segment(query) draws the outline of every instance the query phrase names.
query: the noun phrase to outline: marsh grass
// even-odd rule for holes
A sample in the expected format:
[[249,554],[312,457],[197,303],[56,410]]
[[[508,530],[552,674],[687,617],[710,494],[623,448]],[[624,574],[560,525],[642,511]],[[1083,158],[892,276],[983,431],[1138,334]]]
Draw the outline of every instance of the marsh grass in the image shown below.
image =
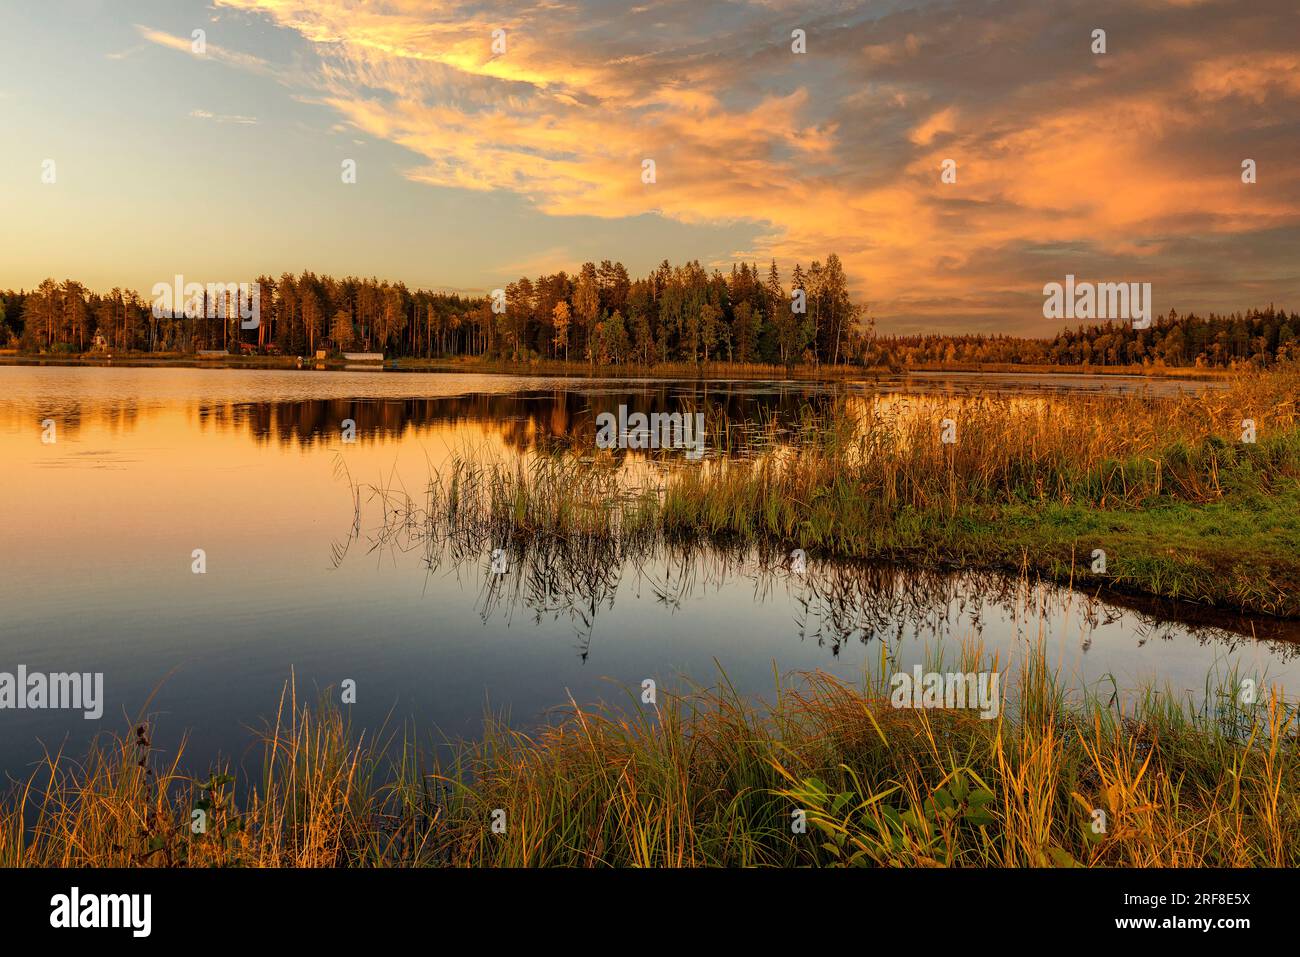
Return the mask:
[[[1100,686],[1070,691],[1046,659],[1042,631],[1005,680],[1008,702],[994,721],[968,711],[894,709],[888,700],[889,647],[858,687],[821,673],[775,677],[767,702],[742,695],[721,674],[713,684],[660,694],[656,705],[580,706],[572,700],[539,729],[519,730],[490,715],[477,742],[423,745],[413,729],[366,734],[353,729],[332,699],[300,703],[291,684],[262,733],[262,772],[249,780],[224,764],[197,778],[183,771],[184,748],[162,756],[144,717],[122,738],[102,738],[82,757],[56,753],[0,802],[0,866],[1072,866],[1295,866],[1300,863],[1300,771],[1296,709],[1272,689],[1243,705],[1238,675],[1211,676],[1198,699],[1153,685],[1126,696]],[[484,561],[496,549],[552,572],[537,587],[595,594],[624,559],[699,537],[757,545],[779,555],[799,546],[834,556],[902,556],[916,562],[1039,569],[1054,577],[1087,579],[1075,557],[1102,546],[1112,555],[1109,585],[1296,615],[1300,371],[1292,367],[1240,376],[1227,390],[1173,399],[1062,397],[1038,405],[986,397],[957,408],[958,444],[937,441],[942,398],[885,408],[849,402],[832,418],[805,417],[793,428],[764,424],[769,447],[688,467],[663,462],[629,482],[629,458],[576,446],[501,462],[456,456],[417,500],[403,488],[349,484],[357,516],[349,542],[360,538],[363,503],[378,504],[384,514],[369,546],[420,549],[427,561]],[[956,667],[1001,667],[967,644]],[[1257,444],[1234,440],[1245,418],[1256,419]],[[710,433],[726,445],[732,424],[715,422]],[[795,811],[806,814],[807,834],[791,831]],[[505,833],[490,827],[497,810],[504,811]],[[1105,813],[1105,832],[1092,829],[1096,810]]]
[[[768,701],[740,695],[721,672],[713,685],[664,693],[648,706],[631,690],[625,704],[582,707],[571,701],[534,732],[519,731],[489,717],[481,740],[459,744],[440,762],[415,745],[413,733],[387,741],[356,733],[326,698],[312,708],[296,702],[291,686],[263,734],[263,772],[252,781],[237,782],[227,767],[195,779],[180,772],[180,754],[163,760],[134,734],[99,747],[75,765],[56,754],[0,809],[0,866],[228,866],[281,867],[460,866],[1170,866],[1296,866],[1300,856],[1300,759],[1296,709],[1265,688],[1256,704],[1242,705],[1235,673],[1209,678],[1203,703],[1151,686],[1121,699],[1102,684],[1070,693],[1046,659],[1041,638],[1006,675],[1006,701],[997,719],[982,720],[975,711],[896,709],[889,702],[888,677],[894,666],[886,649],[857,687],[820,672],[775,677]],[[997,668],[977,644],[965,644],[953,662],[932,651],[928,670]],[[209,815],[203,834],[190,828],[196,807]],[[493,812],[504,812],[505,833],[492,830]],[[806,815],[806,834],[792,828],[795,811]]]
[[[368,486],[368,496],[384,503],[379,543],[422,543],[431,567],[444,550],[457,559],[503,551],[582,552],[601,568],[667,542],[757,545],[788,554],[794,547],[827,557],[887,559],[928,567],[1033,571],[1055,581],[1159,596],[1281,616],[1300,616],[1300,364],[1242,373],[1225,388],[1159,400],[1145,395],[847,397],[828,413],[806,409],[792,421],[731,422],[721,413],[708,414],[710,457],[693,465],[671,452],[651,456],[595,450],[581,434],[541,451],[495,459],[462,452],[434,473],[422,501],[389,486]],[[957,442],[939,441],[943,418],[956,422]],[[1244,419],[1255,422],[1256,442],[1240,441]],[[1107,555],[1106,571],[1093,573],[1091,560],[1098,549]]]

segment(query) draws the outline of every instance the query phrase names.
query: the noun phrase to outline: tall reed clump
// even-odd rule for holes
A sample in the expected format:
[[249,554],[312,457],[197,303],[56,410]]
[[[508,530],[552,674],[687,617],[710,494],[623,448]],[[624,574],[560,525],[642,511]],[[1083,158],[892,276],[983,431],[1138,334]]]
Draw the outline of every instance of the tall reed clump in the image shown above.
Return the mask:
[[[1070,705],[1039,653],[1021,668],[1016,711],[987,721],[970,712],[895,709],[877,681],[860,691],[822,673],[801,676],[794,687],[780,687],[770,709],[744,701],[725,681],[650,710],[572,710],[563,721],[533,736],[517,735],[477,753],[473,763],[481,787],[450,820],[465,840],[456,857],[468,864],[595,866],[1288,866],[1300,861],[1293,839],[1300,828],[1300,758],[1295,711],[1273,696],[1256,708],[1211,715],[1164,706],[1161,695],[1126,713],[1091,699]],[[498,836],[477,821],[498,806],[514,829]]]
[[[490,720],[483,740],[459,746],[450,762],[429,761],[409,742],[398,748],[362,742],[330,706],[292,711],[267,731],[264,771],[241,806],[227,769],[202,780],[181,775],[174,760],[155,778],[139,763],[130,740],[74,767],[57,758],[0,809],[0,864],[7,866],[967,866],[1251,867],[1300,865],[1300,743],[1296,709],[1267,691],[1255,705],[1241,705],[1235,674],[1207,687],[1207,705],[1196,705],[1151,687],[1122,707],[1100,693],[1067,694],[1039,645],[1009,674],[1000,715],[986,720],[973,711],[895,708],[890,703],[887,656],[859,688],[819,672],[778,681],[770,704],[741,696],[725,679],[644,705],[567,708],[541,729],[526,734]],[[997,668],[970,646],[950,665],[933,655],[926,668],[954,670]],[[206,812],[206,830],[193,832],[195,809]]]
[[[801,445],[761,456],[721,458],[709,469],[677,469],[665,483],[660,522],[667,535],[762,538],[842,557],[874,557],[988,568],[1032,568],[1045,576],[1281,615],[1300,616],[1300,363],[1273,370],[1245,372],[1227,388],[1156,401],[1143,395],[1054,397],[988,396],[958,400],[932,396],[851,401]],[[1098,549],[1110,556],[1109,566],[1094,575],[1091,560]],[[954,442],[940,440],[947,419]]]
[[[1162,399],[1133,395],[847,397],[829,414],[807,412],[794,423],[733,423],[715,416],[709,429],[711,456],[693,465],[668,452],[649,459],[577,445],[487,462],[463,455],[435,474],[423,506],[384,490],[388,531],[403,524],[425,540],[431,565],[444,545],[454,557],[481,556],[494,550],[581,549],[611,560],[668,542],[714,541],[802,549],[832,557],[893,559],[924,566],[1035,571],[1045,577],[1284,616],[1300,616],[1300,362],[1270,370],[1243,372],[1225,388]],[[955,442],[940,441],[945,418],[951,421]],[[1093,560],[1100,551],[1109,557],[1105,568],[1094,572]],[[1250,424],[1256,441],[1240,440]]]
[[180,866],[319,867],[364,866],[424,861],[410,834],[413,825],[432,804],[419,804],[423,781],[414,766],[392,761],[389,745],[354,733],[339,709],[324,698],[315,706],[299,702],[290,682],[273,721],[258,735],[263,751],[261,775],[241,781],[228,763],[220,763],[200,778],[183,773],[184,739],[170,759],[160,760],[151,741],[149,723],[141,719],[126,737],[98,737],[80,761],[52,753],[22,787],[13,787],[0,808],[0,867],[176,867]]
[[[726,528],[734,523],[735,502],[744,500],[752,527],[773,526],[785,534],[802,523],[820,528],[827,523],[808,519],[821,501],[859,505],[867,524],[887,520],[901,510],[954,515],[963,507],[1030,504],[1085,505],[1101,508],[1140,507],[1161,501],[1212,502],[1233,491],[1269,492],[1279,482],[1294,483],[1300,475],[1300,362],[1276,370],[1244,372],[1226,388],[1156,400],[1141,392],[1128,396],[1076,395],[1041,397],[990,395],[957,398],[931,395],[848,400],[839,412],[810,432],[794,454],[728,459],[721,470],[675,471],[666,507],[672,522]],[[1245,421],[1253,421],[1256,442],[1241,442]],[[952,442],[942,441],[944,420],[950,420]]]

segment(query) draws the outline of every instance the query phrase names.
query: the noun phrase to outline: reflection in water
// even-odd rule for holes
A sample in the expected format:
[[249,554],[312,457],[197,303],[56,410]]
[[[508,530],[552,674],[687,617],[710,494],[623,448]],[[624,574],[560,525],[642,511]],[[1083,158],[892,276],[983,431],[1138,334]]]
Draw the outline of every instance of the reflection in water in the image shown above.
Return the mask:
[[[803,572],[794,570],[790,557],[767,546],[729,547],[723,543],[664,541],[648,528],[625,528],[618,534],[588,533],[511,536],[467,508],[457,521],[446,521],[437,506],[444,499],[432,483],[425,506],[397,490],[353,487],[354,515],[350,530],[333,545],[333,564],[341,566],[354,546],[372,553],[416,554],[429,575],[449,566],[459,581],[474,580],[477,613],[486,625],[495,619],[510,623],[523,613],[534,622],[568,621],[583,662],[592,654],[598,615],[612,615],[621,590],[677,612],[690,602],[746,583],[756,605],[766,604],[780,591],[793,612],[789,630],[796,641],[816,643],[836,658],[847,644],[880,641],[892,649],[911,637],[937,643],[983,637],[985,617],[994,609],[1017,627],[1019,637],[1030,642],[1059,623],[1077,634],[1079,650],[1087,653],[1098,630],[1120,622],[1141,648],[1150,642],[1189,638],[1229,653],[1259,641],[1281,662],[1300,657],[1300,623],[1191,608],[1183,603],[1115,594],[1091,595],[1047,582],[995,572],[932,569],[881,562],[807,559]],[[378,507],[379,519],[363,527],[364,498]]]
[[[354,421],[357,441],[384,443],[449,427],[476,426],[484,433],[497,434],[512,450],[531,451],[558,443],[585,442],[594,445],[597,414],[624,406],[647,414],[705,410],[708,422],[788,424],[810,411],[824,411],[837,399],[831,394],[805,396],[706,386],[690,387],[660,385],[635,389],[605,390],[598,394],[571,391],[523,392],[510,395],[479,394],[429,399],[371,400],[334,400],[201,406],[198,410],[199,426],[223,431],[244,430],[259,443],[306,446],[338,443],[342,421]],[[748,447],[747,437],[755,430],[733,430],[734,435],[712,435],[711,449],[726,444],[738,449]]]
[[[850,396],[868,400],[888,413],[922,399],[956,406],[994,394],[1028,396],[1036,404],[1055,396],[1085,393],[1114,396],[1141,391],[1156,399],[1191,390],[1221,387],[1223,382],[1059,375],[1020,376],[950,373],[839,382],[588,379],[447,373],[326,373],[240,370],[71,368],[55,367],[6,367],[6,397],[0,405],[0,428],[35,428],[45,417],[54,417],[66,435],[73,438],[87,428],[117,436],[144,428],[148,419],[183,405],[199,431],[243,432],[258,442],[305,446],[336,443],[344,419],[354,420],[358,443],[390,442],[468,423],[502,436],[511,447],[523,450],[545,441],[595,435],[594,415],[624,406],[645,413],[708,409],[710,420],[761,428],[770,423],[786,425]],[[715,445],[744,448],[743,435],[715,436]]]
[[[747,448],[747,438],[793,422],[810,413],[828,410],[837,399],[833,392],[807,394],[708,384],[661,385],[587,391],[522,392],[511,394],[475,394],[428,398],[376,398],[215,403],[195,402],[188,411],[199,433],[243,433],[260,445],[311,447],[338,444],[344,421],[353,421],[358,445],[390,443],[469,425],[482,433],[499,435],[510,448],[526,452],[557,442],[585,441],[594,444],[597,414],[624,406],[643,413],[705,411],[709,423],[728,422],[733,426],[726,434],[713,433],[711,447]],[[114,434],[139,429],[151,410],[132,400],[105,401],[87,405],[74,401],[38,405],[18,417],[13,406],[0,407],[0,411],[9,413],[9,426],[37,428],[44,417],[54,416],[65,436],[76,437],[91,423],[99,430]]]
[[[272,708],[290,674],[303,689],[334,687],[346,676],[364,689],[353,712],[357,727],[379,728],[395,714],[452,737],[478,735],[485,706],[506,707],[518,725],[541,719],[559,701],[596,701],[614,683],[635,687],[644,677],[708,679],[718,665],[745,695],[770,692],[773,673],[820,669],[853,683],[878,652],[978,634],[1009,661],[1022,635],[1050,629],[1052,648],[1090,676],[1114,672],[1124,688],[1150,679],[1195,691],[1224,660],[1281,678],[1292,695],[1300,688],[1300,670],[1283,624],[1198,615],[1195,609],[1105,595],[1100,601],[1012,579],[812,560],[801,577],[782,553],[665,543],[626,527],[615,542],[580,534],[522,545],[508,535],[431,536],[403,489],[421,500],[423,483],[467,445],[483,460],[549,459],[535,453],[548,443],[594,439],[594,414],[623,404],[649,412],[701,407],[722,410],[740,432],[710,438],[711,448],[739,448],[796,425],[803,413],[884,393],[880,408],[930,405],[917,381],[847,384],[605,380],[477,375],[72,368],[0,368],[0,443],[7,507],[0,507],[0,650],[5,668],[105,673],[105,725],[48,709],[0,712],[0,772],[22,776],[49,746],[78,754],[90,736],[138,713],[144,701],[164,716],[162,736],[192,728],[187,753],[193,767],[204,767],[219,754],[242,756],[249,724]],[[653,493],[674,460],[619,455],[589,503]],[[378,479],[398,492],[363,496],[351,479]],[[43,443],[41,421],[48,416],[58,423],[58,443]],[[191,574],[192,550],[206,550],[208,574]],[[338,440],[343,418],[357,421],[357,443]],[[501,548],[506,575],[490,575],[491,552]],[[942,389],[933,401],[966,401],[957,387]]]

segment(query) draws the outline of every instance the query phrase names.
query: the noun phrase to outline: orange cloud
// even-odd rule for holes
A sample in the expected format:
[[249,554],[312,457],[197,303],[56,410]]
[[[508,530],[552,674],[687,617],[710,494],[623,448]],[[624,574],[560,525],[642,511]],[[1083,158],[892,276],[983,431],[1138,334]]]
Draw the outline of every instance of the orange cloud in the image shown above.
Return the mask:
[[[1172,237],[1237,234],[1300,225],[1300,186],[1295,173],[1273,169],[1270,189],[1244,187],[1237,174],[1242,150],[1180,152],[1178,145],[1240,122],[1226,103],[1283,104],[1294,113],[1300,96],[1300,58],[1283,50],[1252,55],[1216,52],[1221,35],[1186,33],[1134,47],[1130,33],[1111,27],[1113,53],[1097,58],[1088,51],[1088,7],[1066,48],[1016,71],[1014,59],[1041,26],[1042,10],[1007,2],[1005,22],[965,25],[901,14],[877,22],[861,16],[835,47],[838,26],[813,36],[806,58],[788,51],[788,26],[808,14],[754,6],[735,35],[677,22],[677,45],[647,40],[645,19],[626,26],[573,4],[360,3],[326,0],[217,0],[217,5],[260,13],[311,42],[319,58],[316,95],[360,131],[401,145],[422,158],[406,175],[433,186],[514,191],[550,214],[629,218],[652,210],[686,223],[750,221],[762,230],[751,256],[805,261],[838,250],[855,285],[887,314],[939,302],[944,312],[1036,288],[1016,275],[1018,250],[1056,244],[1102,260],[1128,259],[1138,268],[1156,269]],[[999,94],[972,95],[966,87],[981,80],[943,73],[951,46],[988,56],[986,82],[1005,82]],[[939,164],[949,156],[958,162],[957,184],[940,183]],[[492,29],[506,29],[507,53],[491,53]],[[642,160],[655,159],[657,182],[641,182]],[[1181,6],[1186,16],[1199,4],[1150,3],[1145,11]],[[626,15],[653,17],[653,4]]]

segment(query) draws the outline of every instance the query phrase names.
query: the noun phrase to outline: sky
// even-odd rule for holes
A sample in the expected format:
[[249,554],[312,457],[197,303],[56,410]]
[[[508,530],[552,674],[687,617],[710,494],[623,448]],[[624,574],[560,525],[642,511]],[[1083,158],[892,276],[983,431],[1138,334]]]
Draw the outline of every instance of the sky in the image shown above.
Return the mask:
[[[874,0],[870,2],[521,0],[449,2],[330,0],[0,0],[0,129],[0,287],[31,287],[47,276],[147,291],[178,273],[193,281],[241,281],[286,271],[362,275],[479,295],[516,279],[612,258],[641,276],[665,259],[728,269],[738,259],[790,268],[838,253],[854,293],[886,333],[948,332],[1049,336],[1066,323],[1043,318],[1043,286],[1071,274],[1086,282],[1151,282],[1155,312],[1230,311],[1271,304],[1300,311],[1300,6],[1292,0]],[[1244,160],[1254,160],[1255,183],[1242,182]]]

